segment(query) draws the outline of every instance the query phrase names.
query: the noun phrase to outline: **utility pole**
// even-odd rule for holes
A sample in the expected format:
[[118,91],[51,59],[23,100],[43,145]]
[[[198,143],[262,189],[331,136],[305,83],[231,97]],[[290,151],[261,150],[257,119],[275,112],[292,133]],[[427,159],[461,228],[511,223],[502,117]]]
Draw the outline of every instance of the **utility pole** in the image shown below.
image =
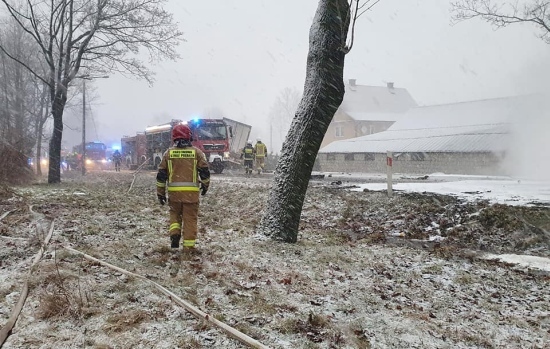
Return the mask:
[[82,175],[84,176],[86,173],[86,146],[85,148],[86,142],[86,88],[85,79],[83,79],[83,97],[82,124],[82,152],[81,163]]
[[273,154],[273,122],[271,122],[270,125],[270,148],[272,151]]

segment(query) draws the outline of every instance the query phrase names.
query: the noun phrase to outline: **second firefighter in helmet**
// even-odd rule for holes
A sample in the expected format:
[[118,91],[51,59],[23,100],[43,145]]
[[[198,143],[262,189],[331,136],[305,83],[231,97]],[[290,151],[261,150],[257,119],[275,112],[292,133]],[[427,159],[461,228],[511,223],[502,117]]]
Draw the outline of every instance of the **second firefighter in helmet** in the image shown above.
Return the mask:
[[194,249],[197,235],[199,200],[199,194],[206,195],[210,182],[210,172],[205,155],[202,151],[191,144],[192,135],[189,126],[182,124],[173,126],[172,137],[174,145],[165,152],[159,165],[156,179],[158,200],[162,206],[167,200],[166,196],[168,192],[169,216],[170,221],[169,232],[172,248],[179,248],[181,235],[183,235],[183,249]]
[[115,165],[115,171],[118,172],[120,171],[120,167],[122,159],[122,155],[120,154],[119,150],[115,150],[115,151],[112,156],[112,159]]
[[243,159],[244,157],[244,162],[245,172],[247,175],[252,173],[254,158],[254,148],[252,145],[252,141],[248,140],[246,145],[242,150],[240,158]]
[[267,149],[266,145],[262,142],[260,138],[257,138],[257,141],[254,147],[254,151],[256,163],[256,167],[258,174],[259,174],[264,171],[265,164],[265,160],[267,157]]

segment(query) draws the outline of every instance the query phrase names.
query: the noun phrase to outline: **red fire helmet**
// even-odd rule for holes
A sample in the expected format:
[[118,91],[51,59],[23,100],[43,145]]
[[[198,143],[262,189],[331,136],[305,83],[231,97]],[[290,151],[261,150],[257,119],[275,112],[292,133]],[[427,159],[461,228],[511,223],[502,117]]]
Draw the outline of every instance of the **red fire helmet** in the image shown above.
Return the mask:
[[192,136],[192,134],[191,130],[188,125],[184,124],[178,124],[173,127],[172,132],[172,140],[174,141],[178,139],[189,140],[191,140]]

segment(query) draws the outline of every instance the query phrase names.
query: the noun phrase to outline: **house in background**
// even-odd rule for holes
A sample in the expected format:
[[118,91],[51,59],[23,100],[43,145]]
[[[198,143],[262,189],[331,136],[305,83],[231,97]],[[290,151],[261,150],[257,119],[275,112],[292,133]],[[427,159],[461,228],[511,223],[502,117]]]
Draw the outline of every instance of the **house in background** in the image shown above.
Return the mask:
[[317,163],[321,171],[336,172],[363,172],[384,173],[386,169],[386,151],[393,151],[393,172],[423,174],[441,172],[451,174],[496,174],[505,175],[522,166],[521,162],[527,162],[526,166],[537,166],[538,161],[526,161],[530,153],[540,155],[548,141],[545,125],[548,119],[544,117],[548,110],[548,99],[540,95],[528,95],[412,108],[386,131],[361,137],[334,142],[321,149],[318,155]]
[[355,79],[350,79],[345,87],[346,91],[341,105],[335,114],[324,137],[321,148],[335,141],[358,137],[383,131],[387,129],[396,121],[402,118],[405,112],[411,108],[417,106],[417,104],[407,90],[403,88],[395,88],[393,83],[388,83],[387,86],[371,86],[357,85]]

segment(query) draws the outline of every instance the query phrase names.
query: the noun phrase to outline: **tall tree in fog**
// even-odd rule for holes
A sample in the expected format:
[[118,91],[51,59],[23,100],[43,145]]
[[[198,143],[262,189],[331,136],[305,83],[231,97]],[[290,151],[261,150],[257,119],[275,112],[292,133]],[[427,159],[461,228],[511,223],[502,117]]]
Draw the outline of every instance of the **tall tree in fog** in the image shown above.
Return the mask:
[[[277,141],[277,145],[279,147],[289,129],[298,107],[301,97],[300,93],[294,88],[289,88],[287,87],[281,91],[279,95],[270,109],[269,116],[271,131],[271,136],[273,136],[273,131],[276,131]],[[278,151],[279,149],[274,149],[274,144],[270,144],[271,149]]]
[[480,18],[492,24],[498,28],[504,27],[516,23],[529,23],[534,25],[541,30],[540,36],[545,42],[550,44],[550,1],[546,0],[525,0],[520,7],[517,0],[504,1],[486,0],[456,0],[451,3],[453,15],[453,20],[460,21],[476,18]]
[[41,164],[42,144],[44,137],[44,129],[46,123],[51,116],[50,111],[50,106],[48,98],[48,87],[39,80],[35,80],[32,98],[35,102],[32,109],[30,111],[33,118],[33,122],[35,138],[35,163],[37,175],[41,176],[42,174]]
[[[296,242],[297,238],[300,218],[304,200],[314,163],[323,138],[334,115],[341,103],[345,92],[343,75],[345,56],[352,48],[354,33],[353,28],[357,18],[380,0],[320,0],[309,34],[309,51],[307,60],[304,93],[282,148],[282,153],[276,167],[274,182],[271,188],[266,209],[259,226],[260,231],[276,240],[287,242]],[[351,35],[348,41],[348,31],[351,25]]]
[[[23,177],[28,169],[27,158],[32,156],[34,146],[37,142],[37,127],[43,128],[44,124],[39,122],[47,113],[40,113],[40,107],[43,100],[39,97],[45,92],[45,88],[26,68],[9,58],[4,52],[0,50],[0,169],[0,180],[5,180],[11,182],[16,182]],[[0,41],[9,51],[26,58],[29,66],[36,70],[42,69],[36,56],[36,44],[26,36],[24,30],[13,20],[2,21],[0,33]]]
[[182,33],[178,29],[170,14],[163,9],[164,0],[58,0],[27,2],[15,0],[2,0],[9,14],[25,32],[38,46],[37,54],[46,68],[46,72],[38,71],[29,64],[27,58],[10,49],[6,44],[0,41],[0,50],[29,71],[47,86],[51,113],[53,120],[53,129],[49,147],[49,162],[48,183],[60,183],[60,160],[63,126],[63,114],[67,103],[68,91],[72,81],[80,77],[92,79],[113,71],[142,78],[152,83],[152,72],[140,59],[141,49],[145,50],[150,61],[161,59],[174,59],[178,57],[175,48],[180,42]]

